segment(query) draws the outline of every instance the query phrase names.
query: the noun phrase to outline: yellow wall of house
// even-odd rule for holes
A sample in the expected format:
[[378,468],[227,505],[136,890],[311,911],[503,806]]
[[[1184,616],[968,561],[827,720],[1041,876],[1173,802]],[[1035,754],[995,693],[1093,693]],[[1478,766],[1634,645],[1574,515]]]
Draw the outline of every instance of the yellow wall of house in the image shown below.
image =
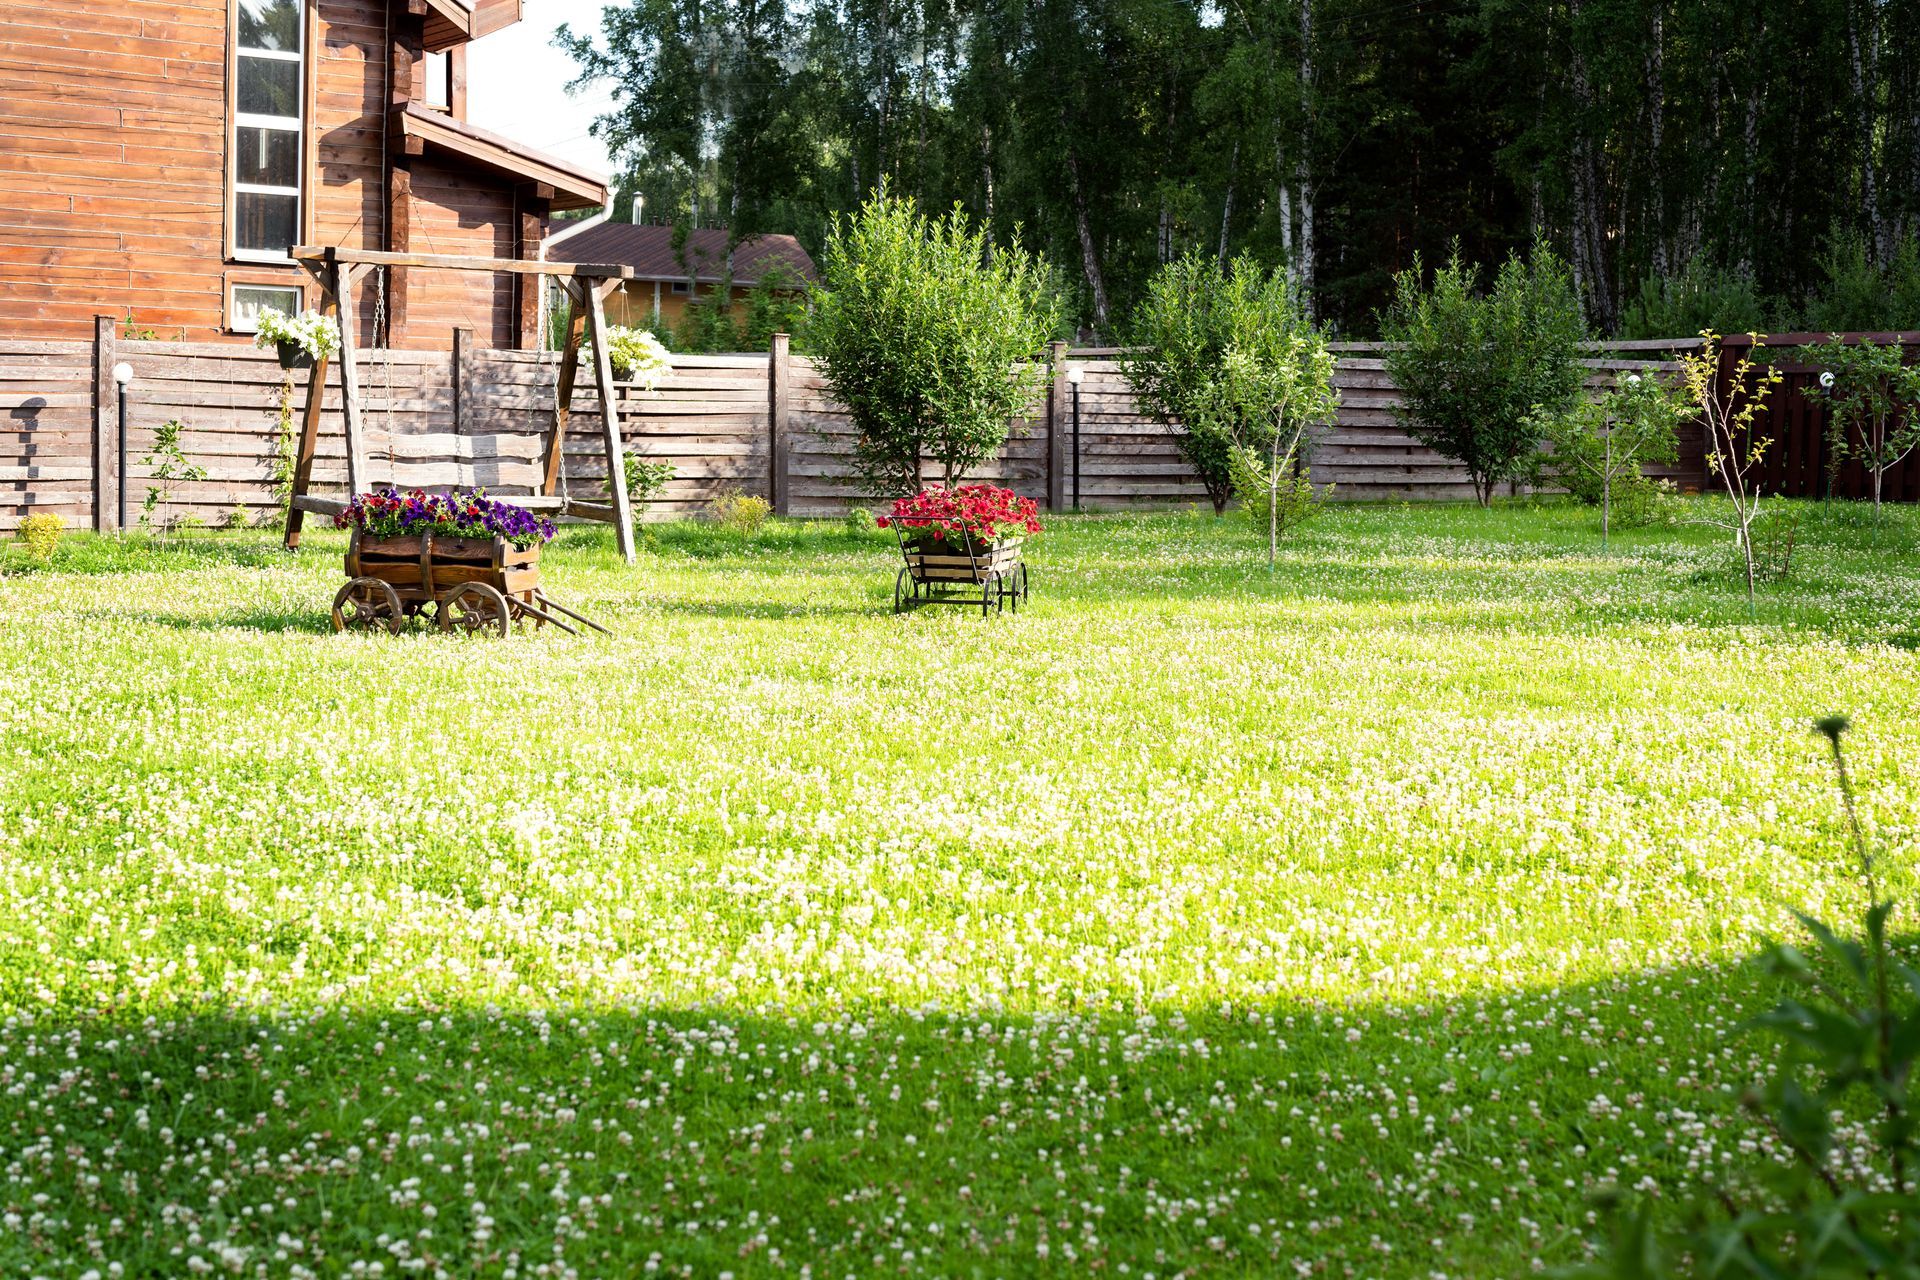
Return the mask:
[[[654,281],[630,281],[606,300],[607,317],[610,324],[644,328],[652,324],[655,311]],[[671,281],[660,281],[658,290],[659,314],[669,325],[678,325],[692,297],[704,297],[711,293],[713,286],[701,286],[697,295],[673,292]],[[750,291],[737,285],[732,292],[737,317]]]

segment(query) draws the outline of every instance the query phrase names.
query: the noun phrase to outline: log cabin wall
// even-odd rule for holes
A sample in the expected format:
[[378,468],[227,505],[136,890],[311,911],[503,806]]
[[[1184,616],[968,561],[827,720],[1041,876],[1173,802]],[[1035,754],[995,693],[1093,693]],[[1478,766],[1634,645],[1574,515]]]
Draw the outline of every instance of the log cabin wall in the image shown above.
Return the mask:
[[[127,317],[130,333],[172,340],[251,342],[226,330],[226,289],[235,282],[301,287],[308,306],[319,294],[299,268],[228,260],[228,163],[231,0],[0,0],[0,338],[90,341],[98,314]],[[543,202],[529,234],[527,205],[513,176],[407,153],[388,139],[389,107],[424,96],[423,19],[395,0],[309,0],[301,239],[308,244],[531,257],[546,226]],[[475,327],[482,342],[511,347],[533,337],[515,279],[398,272],[388,301],[396,319],[395,346],[444,348],[455,325]],[[355,305],[360,340],[373,343],[375,290],[370,281]],[[453,51],[452,116],[464,116],[464,51]]]

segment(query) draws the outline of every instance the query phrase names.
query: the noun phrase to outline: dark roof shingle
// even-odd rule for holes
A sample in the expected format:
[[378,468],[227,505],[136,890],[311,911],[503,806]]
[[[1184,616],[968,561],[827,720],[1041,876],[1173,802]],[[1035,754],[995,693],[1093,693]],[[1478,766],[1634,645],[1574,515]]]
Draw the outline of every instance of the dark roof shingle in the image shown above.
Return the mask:
[[[716,282],[723,276],[727,263],[729,233],[723,229],[690,230],[684,249],[686,261],[674,252],[672,226],[608,222],[587,230],[552,247],[550,257],[562,262],[629,265],[640,279],[686,280],[691,267],[698,282]],[[767,234],[746,239],[732,248],[732,278],[736,285],[752,287],[776,262],[810,283],[818,279],[811,257],[792,235]]]

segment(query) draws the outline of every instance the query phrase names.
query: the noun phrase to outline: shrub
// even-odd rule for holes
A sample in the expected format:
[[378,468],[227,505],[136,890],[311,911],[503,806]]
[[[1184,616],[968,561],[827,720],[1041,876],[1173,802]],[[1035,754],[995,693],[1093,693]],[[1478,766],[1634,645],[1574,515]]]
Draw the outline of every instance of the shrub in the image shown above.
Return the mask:
[[1029,410],[1045,369],[1034,363],[1055,330],[1060,304],[1044,263],[1015,245],[997,244],[991,249],[958,208],[942,220],[925,217],[910,199],[896,199],[882,190],[848,219],[836,219],[822,255],[823,284],[809,329],[816,362],[830,394],[846,408],[857,434],[853,460],[856,476],[872,492],[890,496],[920,489],[923,458],[934,462],[948,487],[1003,446],[1013,418]]
[[18,537],[23,541],[30,556],[43,563],[51,558],[63,533],[64,525],[62,518],[57,513],[45,512],[28,515],[21,523],[18,529]]
[[651,461],[627,452],[624,456],[626,486],[634,519],[639,521],[650,504],[676,476],[676,468],[667,461]]
[[709,507],[714,520],[724,529],[750,537],[763,528],[771,514],[771,505],[768,500],[757,495],[744,494],[729,490],[716,495],[710,502]]
[[1804,321],[1806,328],[1827,333],[1908,329],[1920,325],[1920,237],[1911,236],[1899,243],[1890,259],[1877,263],[1867,239],[1856,232],[1842,231],[1833,235],[1816,261],[1823,279],[1808,301]]
[[1692,410],[1665,382],[1629,372],[1597,400],[1579,396],[1563,412],[1533,414],[1534,428],[1552,449],[1540,458],[1541,477],[1564,488],[1579,501],[1601,508],[1604,548],[1613,525],[1645,524],[1655,516],[1657,485],[1640,473],[1644,464],[1673,462],[1678,452],[1677,426]]
[[1200,477],[1218,516],[1235,492],[1233,472],[1236,445],[1259,452],[1270,449],[1273,426],[1259,406],[1231,406],[1223,396],[1229,352],[1283,341],[1307,324],[1292,285],[1282,271],[1266,272],[1249,256],[1224,266],[1211,255],[1189,254],[1160,268],[1149,282],[1146,294],[1134,313],[1129,352],[1121,366],[1137,399],[1173,436],[1181,452]]
[[1234,491],[1247,513],[1252,529],[1269,537],[1269,565],[1273,564],[1276,538],[1310,519],[1333,494],[1333,484],[1316,488],[1304,460],[1283,457],[1276,468],[1270,459],[1250,449],[1234,447],[1230,460]]
[[606,333],[606,344],[611,364],[618,376],[639,384],[643,389],[652,390],[661,378],[671,371],[670,352],[650,331],[623,326],[609,326]]
[[856,505],[848,511],[845,517],[845,524],[849,532],[858,535],[864,535],[872,532],[881,527],[871,509]]
[[1536,243],[1528,260],[1511,255],[1498,272],[1490,294],[1477,293],[1477,269],[1462,262],[1457,251],[1427,285],[1422,262],[1395,277],[1395,295],[1382,319],[1383,334],[1389,344],[1385,363],[1403,398],[1396,412],[1405,430],[1430,449],[1465,464],[1482,505],[1489,505],[1495,485],[1518,474],[1532,459],[1538,444],[1536,413],[1562,413],[1580,392],[1584,376],[1579,350],[1585,334],[1578,292],[1568,268],[1545,245]]
[[171,532],[177,521],[155,518],[163,505],[170,505],[179,486],[184,483],[206,480],[207,474],[205,468],[189,460],[181,441],[186,426],[178,419],[170,419],[156,427],[152,449],[141,458],[141,465],[148,470],[149,482],[143,502],[140,523],[163,536]]
[[1674,339],[1693,336],[1707,328],[1720,332],[1747,332],[1762,328],[1765,308],[1752,275],[1719,267],[1697,254],[1678,272],[1664,276],[1648,273],[1625,309],[1618,336],[1625,339]]

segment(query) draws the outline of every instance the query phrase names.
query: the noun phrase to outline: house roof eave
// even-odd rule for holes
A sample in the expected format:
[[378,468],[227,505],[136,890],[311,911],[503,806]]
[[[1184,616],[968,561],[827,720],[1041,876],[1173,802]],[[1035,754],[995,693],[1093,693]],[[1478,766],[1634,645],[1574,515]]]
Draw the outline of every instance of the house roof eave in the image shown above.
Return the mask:
[[578,165],[477,128],[412,102],[394,107],[389,116],[389,137],[410,154],[422,152],[429,148],[509,178],[553,189],[552,206],[556,211],[605,205],[610,197],[607,179]]

